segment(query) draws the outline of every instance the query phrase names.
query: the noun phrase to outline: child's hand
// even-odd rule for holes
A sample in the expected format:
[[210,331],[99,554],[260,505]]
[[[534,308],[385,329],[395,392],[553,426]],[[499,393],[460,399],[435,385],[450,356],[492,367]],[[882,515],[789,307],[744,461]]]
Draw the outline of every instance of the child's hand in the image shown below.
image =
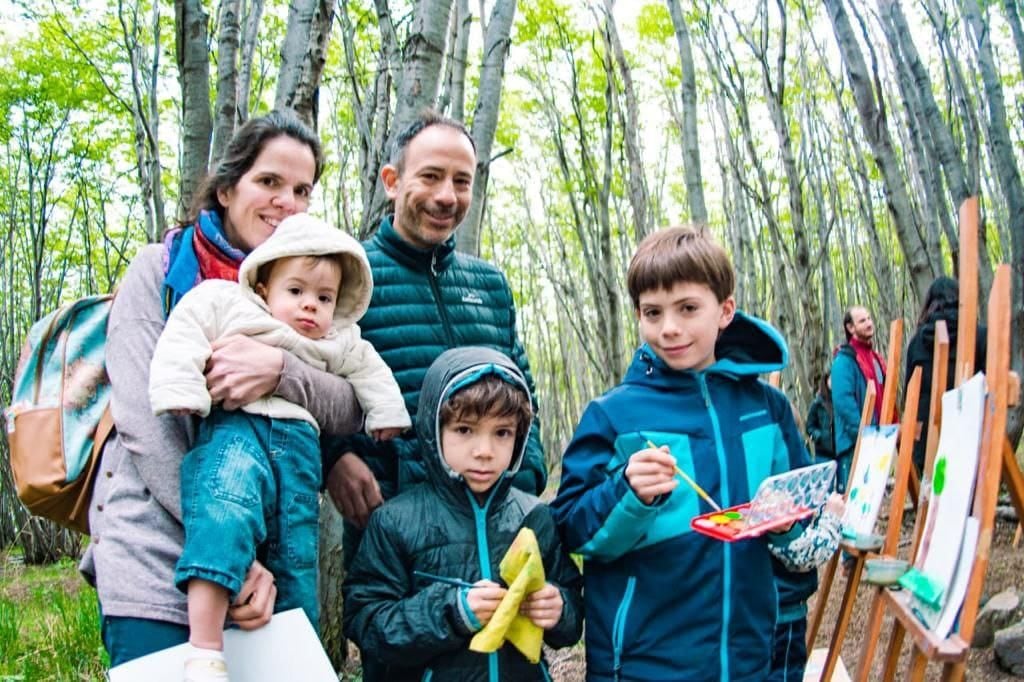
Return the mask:
[[374,439],[378,441],[387,441],[396,437],[402,433],[403,429],[395,427],[393,428],[384,428],[371,430],[371,434]]
[[665,445],[658,449],[650,448],[638,451],[631,455],[625,471],[625,476],[634,492],[643,503],[649,505],[659,496],[669,493],[677,487],[678,483],[675,473],[675,461]]
[[833,492],[830,495],[825,504],[825,510],[840,518],[842,518],[844,514],[846,505],[844,498],[841,494]]
[[483,626],[490,620],[505,594],[507,590],[496,583],[488,580],[480,580],[473,585],[475,586],[467,591],[467,602],[475,617]]
[[564,604],[560,590],[551,583],[546,583],[544,587],[526,596],[520,608],[520,613],[528,618],[536,625],[546,630],[553,628],[560,620]]

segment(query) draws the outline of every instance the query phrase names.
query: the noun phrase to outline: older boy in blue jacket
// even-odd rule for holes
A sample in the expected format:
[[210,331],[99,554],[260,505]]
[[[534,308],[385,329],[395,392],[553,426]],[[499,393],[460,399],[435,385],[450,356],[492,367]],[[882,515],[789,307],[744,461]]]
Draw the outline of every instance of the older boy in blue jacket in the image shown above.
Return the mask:
[[733,295],[735,276],[729,257],[721,247],[693,228],[669,228],[652,234],[641,243],[629,266],[628,283],[643,341],[622,383],[588,405],[564,456],[561,487],[551,507],[569,548],[584,555],[587,680],[764,680],[770,668],[777,601],[769,544],[783,548],[803,530],[799,524],[786,533],[727,544],[690,531],[691,517],[712,510],[688,485],[680,485],[673,467],[680,467],[724,507],[749,501],[764,478],[809,463],[787,399],[756,376],[786,366],[788,351],[778,332],[764,322],[737,311]]

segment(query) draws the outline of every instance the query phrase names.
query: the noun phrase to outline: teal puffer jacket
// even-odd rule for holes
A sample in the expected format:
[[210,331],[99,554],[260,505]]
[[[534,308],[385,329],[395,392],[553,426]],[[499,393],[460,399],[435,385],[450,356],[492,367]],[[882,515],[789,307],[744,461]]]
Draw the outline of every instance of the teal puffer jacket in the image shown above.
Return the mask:
[[[373,293],[369,308],[359,324],[363,337],[371,342],[395,375],[414,425],[420,390],[428,367],[446,349],[465,346],[486,346],[510,356],[524,373],[532,394],[535,390],[525,351],[518,338],[515,308],[508,282],[502,272],[488,262],[455,251],[455,237],[429,251],[418,249],[405,242],[392,226],[390,218],[385,218],[374,236],[364,244],[373,274]],[[326,472],[343,452],[353,451],[365,460],[376,476],[386,499],[426,479],[416,435],[411,432],[387,442],[377,443],[365,435],[324,442]],[[548,476],[536,420],[528,438],[525,460],[512,485],[533,495],[542,493]]]

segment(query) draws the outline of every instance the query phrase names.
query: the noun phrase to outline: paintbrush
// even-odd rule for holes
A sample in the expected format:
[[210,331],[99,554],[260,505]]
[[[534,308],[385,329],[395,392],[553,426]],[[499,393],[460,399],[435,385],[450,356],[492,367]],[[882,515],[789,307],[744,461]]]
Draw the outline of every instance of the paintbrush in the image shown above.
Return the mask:
[[467,581],[455,578],[437,575],[420,571],[413,571],[414,576],[435,582],[451,585],[464,588],[472,588],[476,585]]
[[[680,468],[677,465],[674,467],[676,475],[680,477],[700,496],[716,511],[721,511],[721,508],[702,487]],[[655,445],[652,441],[648,440],[646,445],[650,448],[659,449],[659,446]]]

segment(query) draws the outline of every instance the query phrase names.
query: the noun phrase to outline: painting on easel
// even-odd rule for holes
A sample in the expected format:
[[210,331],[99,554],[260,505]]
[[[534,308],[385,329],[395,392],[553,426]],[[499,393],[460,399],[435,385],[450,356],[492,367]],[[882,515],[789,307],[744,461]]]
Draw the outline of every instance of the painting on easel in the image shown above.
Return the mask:
[[[914,595],[912,606],[919,619],[940,638],[946,637],[951,630],[965,593],[972,566],[979,531],[977,519],[969,517],[978,469],[978,455],[982,434],[986,388],[984,373],[979,373],[970,380],[943,395],[940,437],[931,479],[933,495],[927,524],[913,575],[908,576],[906,587],[910,588]],[[940,536],[941,542],[930,542]]]
[[850,538],[872,535],[882,503],[895,454],[898,431],[898,425],[886,425],[877,427],[869,426],[863,429],[860,436],[859,452],[850,484],[847,506],[842,522],[843,535]]

